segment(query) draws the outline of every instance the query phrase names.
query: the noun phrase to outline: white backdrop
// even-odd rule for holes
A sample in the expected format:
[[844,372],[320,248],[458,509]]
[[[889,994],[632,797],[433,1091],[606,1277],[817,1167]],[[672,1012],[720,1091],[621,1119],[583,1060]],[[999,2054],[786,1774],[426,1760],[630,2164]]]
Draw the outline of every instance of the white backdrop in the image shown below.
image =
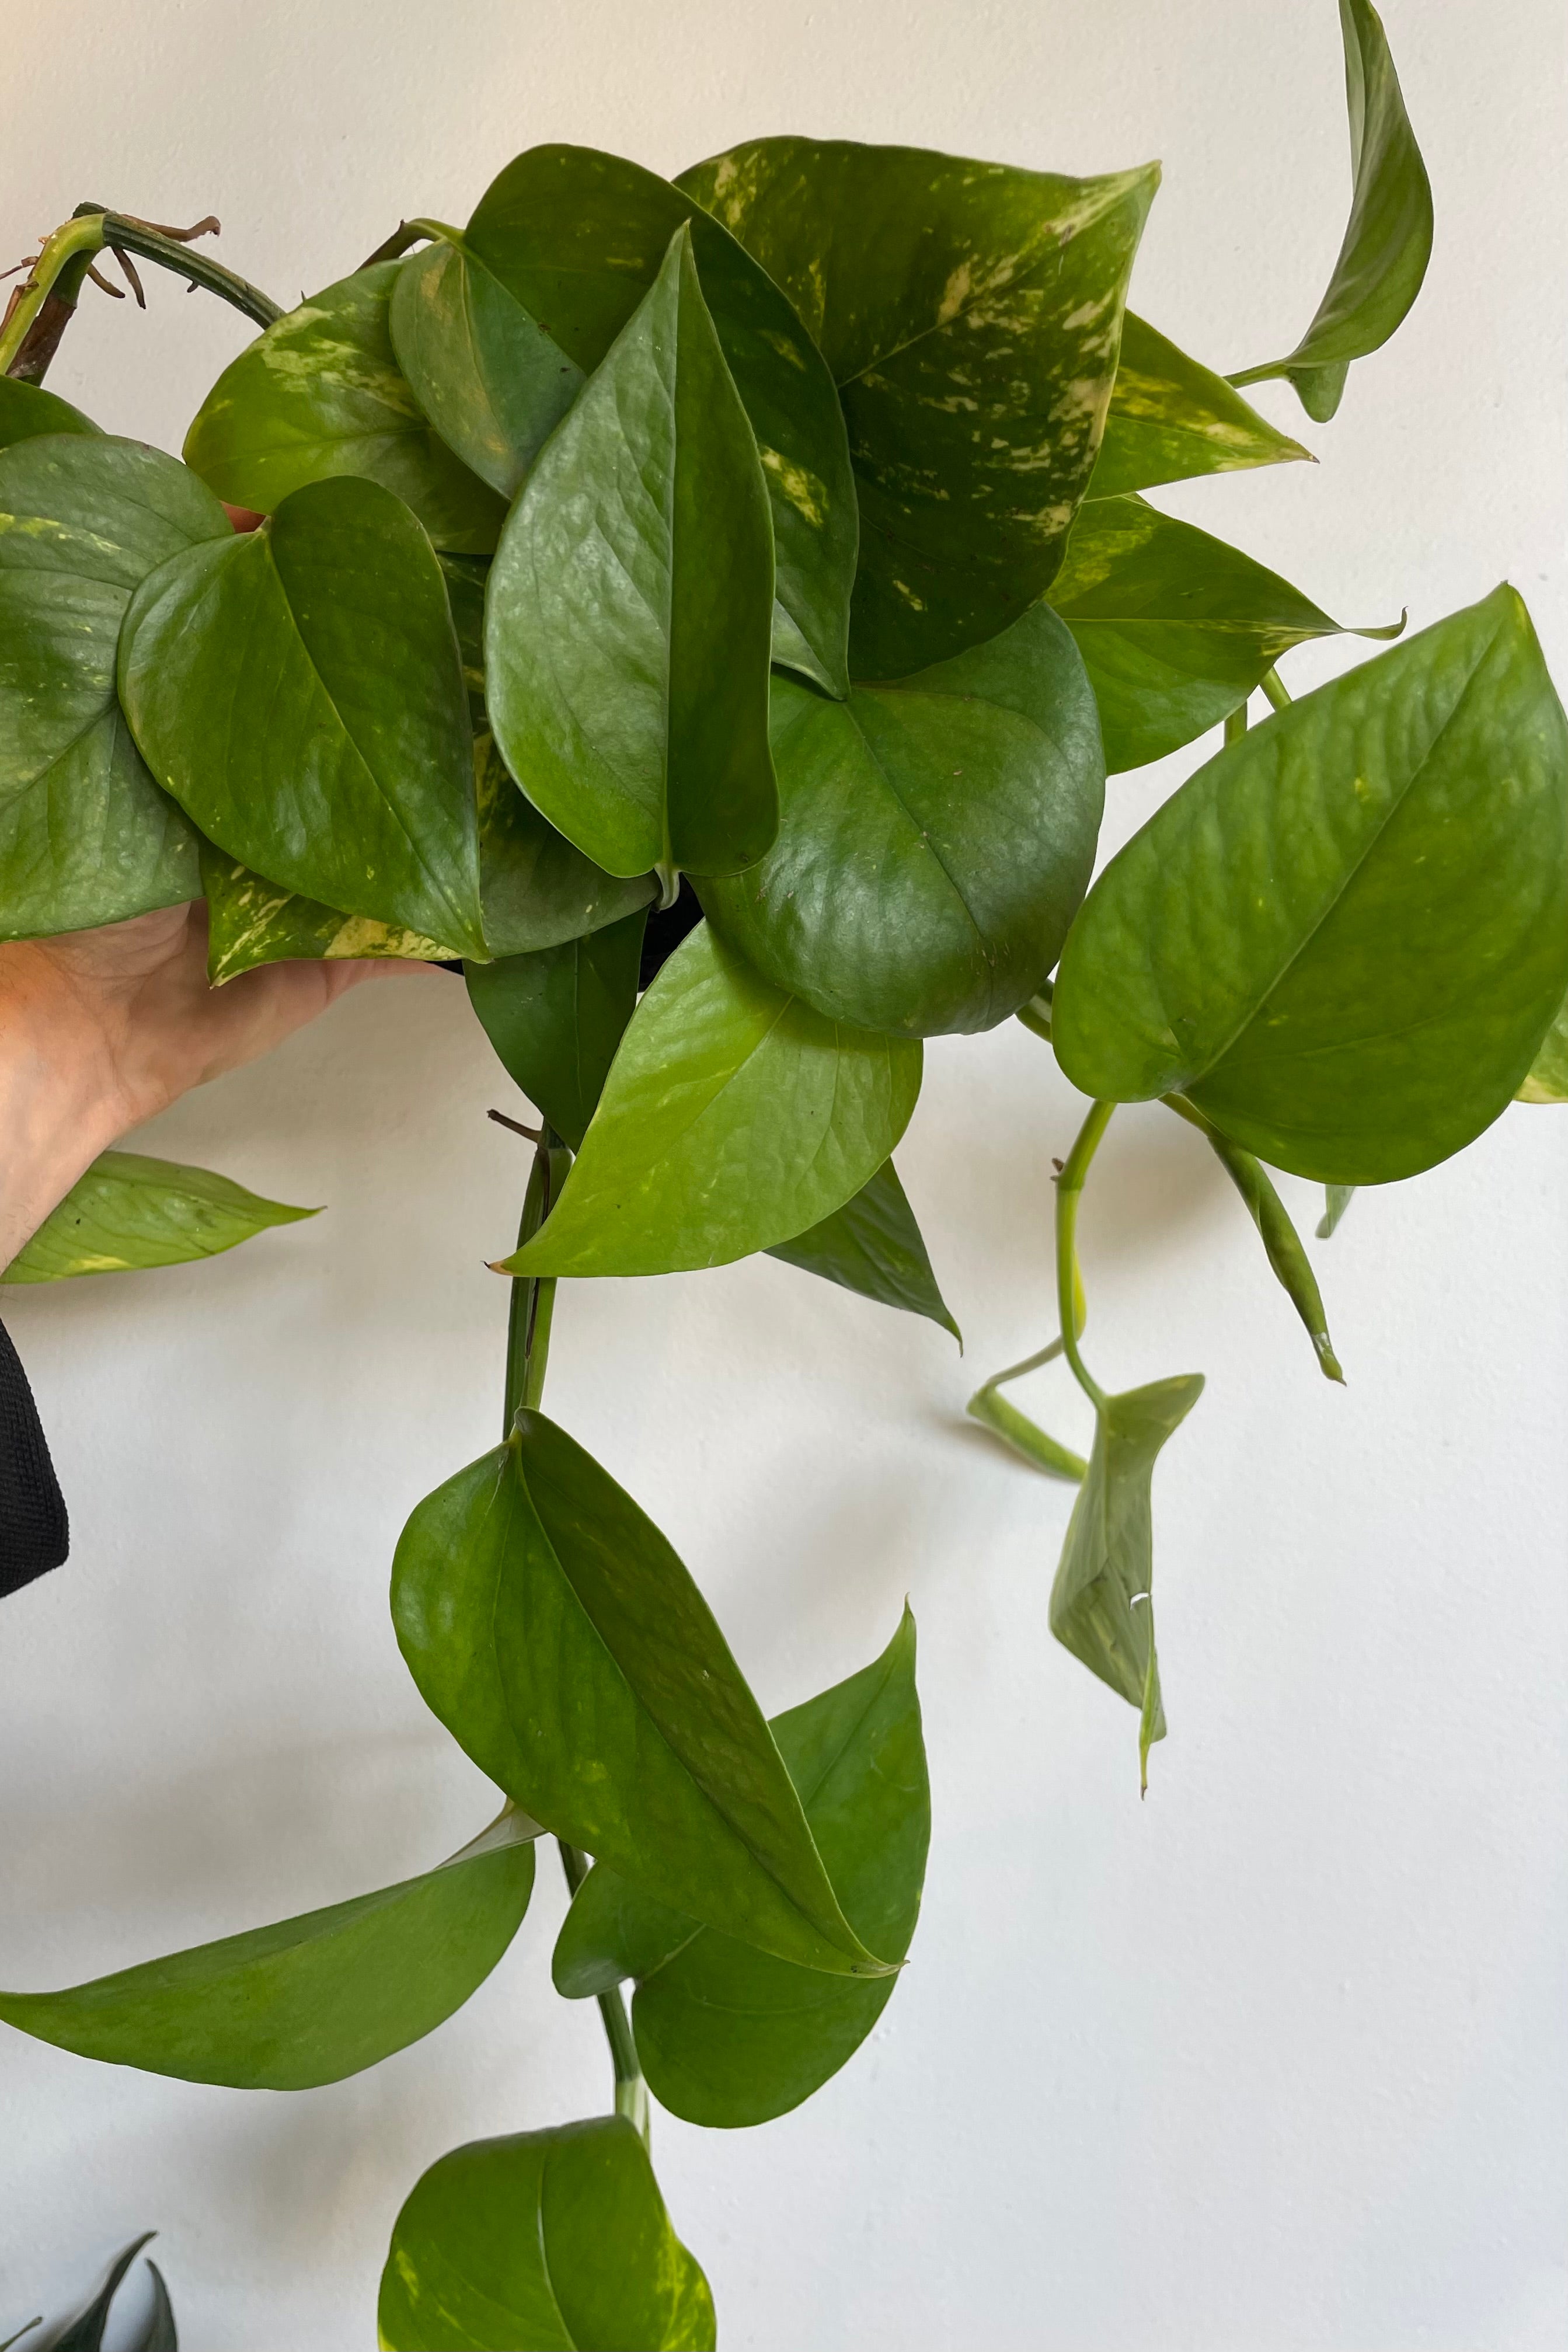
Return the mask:
[[[725,2138],[658,2117],[655,2155],[677,2225],[709,2270],[730,2352],[1557,2352],[1568,2329],[1564,1721],[1568,1113],[1518,1108],[1457,1164],[1357,1202],[1320,1265],[1349,1391],[1325,1384],[1216,1163],[1157,1109],[1117,1119],[1084,1211],[1095,1363],[1110,1385],[1202,1367],[1210,1386],[1156,1480],[1159,1630],[1172,1730],[1138,1803],[1134,1717],[1048,1640],[1045,1601],[1069,1499],[963,1423],[969,1389],[1049,1336],[1048,1178],[1080,1107],[1017,1025],[935,1045],[901,1167],[969,1349],[766,1260],[704,1276],[574,1286],[559,1304],[550,1404],[671,1534],[773,1710],[868,1660],[913,1597],[936,1812],[925,1917],[906,1978],[872,2043],[801,2113]],[[392,1543],[412,1504],[493,1439],[507,1299],[484,1265],[512,1235],[525,1150],[483,1118],[514,1098],[449,976],[366,988],[273,1060],[183,1103],[137,1140],[331,1213],[205,1266],[4,1297],[53,1440],[76,1530],[70,1564],[0,1608],[0,1982],[53,1986],[368,1888],[429,1864],[488,1819],[491,1791],[425,1711],[397,1657],[384,1601]],[[1324,283],[1346,212],[1346,138],[1332,1],[736,0],[153,0],[96,16],[5,0],[0,258],[90,197],[163,220],[220,214],[225,258],[287,301],[352,268],[407,212],[458,218],[515,150],[556,138],[619,149],[663,171],[768,130],[900,140],[1069,171],[1165,162],[1133,293],[1139,310],[1222,368],[1289,347]],[[1256,395],[1324,461],[1160,494],[1352,621],[1428,620],[1512,577],[1566,677],[1563,83],[1559,0],[1386,0],[1389,29],[1436,191],[1439,241],[1424,299],[1393,347],[1356,371],[1335,425],[1306,427],[1283,386]],[[204,2352],[334,2352],[374,2340],[374,2288],[394,2211],[421,2168],[459,2140],[601,2110],[609,2081],[594,2009],[554,2000],[546,1964],[563,1895],[552,1857],[511,1955],[455,2021],[373,2074],[308,2095],[241,2095],[100,2068],[8,2034],[0,2044],[0,2330],[68,2300],[113,2246],[155,2224],[185,2340]],[[110,425],[171,447],[247,325],[152,271],[150,318],[89,295],[50,382]],[[1178,780],[1178,764],[1111,785],[1109,848]],[[1065,1435],[1085,1416],[1052,1374],[1032,1392]],[[1289,664],[1302,683],[1360,656],[1335,646]]]

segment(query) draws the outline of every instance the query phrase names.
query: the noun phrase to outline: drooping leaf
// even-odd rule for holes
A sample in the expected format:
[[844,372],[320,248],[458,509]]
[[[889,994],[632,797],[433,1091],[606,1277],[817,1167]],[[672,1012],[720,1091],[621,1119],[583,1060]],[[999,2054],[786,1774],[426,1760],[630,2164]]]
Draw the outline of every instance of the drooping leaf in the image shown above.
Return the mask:
[[1462,1148],[1492,1121],[1519,1088],[1568,982],[1568,730],[1521,600],[1509,586],[1305,697],[1229,744],[1161,808],[1100,877],[1075,922],[1055,985],[1053,1042],[1065,1073],[1087,1095],[1125,1101],[1182,1091],[1231,1139],[1278,1167],[1338,1185],[1385,1181],[1416,1173]]
[[774,584],[768,499],[754,440],[699,286],[689,233],[678,229],[660,274],[535,467],[503,532],[487,593],[487,698],[497,745],[531,800],[578,848],[613,874],[733,872],[763,854],[777,828],[777,799],[767,740],[769,644]]
[[[1279,657],[1303,641],[1340,633],[1341,625],[1279,576],[1235,549],[1184,522],[1164,516],[1138,498],[1091,499],[1081,508],[1049,601],[1066,620],[1087,667],[1098,703],[1109,773],[1135,768],[1182,747],[1220,722],[1247,700]],[[1371,637],[1397,637],[1404,622],[1357,633]]]
[[679,184],[725,224],[791,297],[839,383],[861,509],[861,543],[851,623],[851,675],[862,680],[904,677],[997,635],[1047,588],[1097,457],[1115,372],[1128,275],[1159,172],[1157,167],[1080,181],[901,148],[779,137],[749,142],[681,174]]
[[74,432],[30,437],[0,453],[0,939],[88,929],[198,896],[196,836],[143,766],[115,698],[116,647],[127,605],[144,576],[178,552],[235,537],[219,502],[177,461],[136,443]]
[[[52,2352],[100,2352],[113,2302],[136,2254],[157,2233],[148,2231],[124,2249],[115,2259],[102,2287],[82,2312],[52,2339]],[[155,2347],[148,2345],[144,2352],[155,2352]],[[171,2317],[170,2343],[173,2338]]]
[[1368,0],[1340,0],[1352,163],[1352,202],[1345,235],[1327,290],[1304,337],[1285,359],[1249,368],[1231,379],[1237,385],[1284,376],[1295,386],[1306,413],[1317,422],[1331,420],[1339,406],[1350,362],[1377,350],[1393,335],[1415,301],[1430,258],[1433,233],[1431,186],[1412,131],[1381,19]]
[[1342,1385],[1344,1375],[1331,1343],[1321,1290],[1302,1243],[1266,1170],[1255,1157],[1231,1141],[1180,1096],[1168,1097],[1169,1106],[1203,1133],[1237,1191],[1261,1237],[1272,1271],[1286,1292],[1311,1341],[1324,1376]]
[[1055,1637],[1140,1712],[1141,1768],[1146,1784],[1148,1748],[1165,1734],[1152,1615],[1151,1479],[1158,1453],[1196,1402],[1204,1387],[1203,1375],[1184,1375],[1106,1398],[1097,1411],[1097,1427],[1087,1475],[1075,1503],[1050,1599],[1050,1625]]
[[264,528],[177,557],[142,583],[123,624],[119,659],[120,696],[148,765],[210,840],[251,868],[320,903],[446,941],[452,952],[483,955],[472,744],[458,647],[442,575],[425,532],[402,503],[371,481],[340,477],[292,492]]
[[620,1040],[635,1007],[646,912],[640,911],[612,926],[542,950],[465,967],[470,1000],[500,1060],[514,1081],[574,1151],[580,1147]]
[[320,1213],[264,1199],[220,1174],[137,1153],[112,1150],[100,1154],[0,1275],[3,1284],[25,1285],[103,1273],[168,1265],[217,1255],[264,1230]]
[[185,460],[225,500],[267,514],[303,485],[348,474],[378,483],[409,505],[440,549],[483,553],[496,546],[506,502],[458,460],[426,418],[396,362],[388,326],[389,303],[403,263],[394,259],[364,269],[325,289],[273,324],[224,371],[193,422],[184,445]]
[[[600,1864],[579,1888],[558,1940],[552,1968],[557,1989],[569,1996],[599,1992],[625,1976],[639,1979],[632,2016],[639,2057],[652,2093],[668,2109],[692,2123],[718,2128],[763,2123],[801,2104],[845,2064],[874,2026],[892,1992],[894,1979],[867,1984],[805,1970],[746,1947],[649,1901]],[[929,1790],[915,1677],[915,1623],[908,1610],[892,1642],[873,1665],[773,1721],[773,1730],[847,1912],[874,1948],[903,1959],[918,1916],[930,1831]]]
[[1568,1101],[1568,1001],[1559,1009],[1519,1090],[1519,1100],[1534,1103]]
[[622,158],[571,145],[531,149],[505,168],[481,199],[464,235],[465,247],[584,373],[597,367],[658,275],[673,236],[685,223],[720,344],[755,436],[768,488],[777,558],[773,656],[840,694],[847,690],[846,644],[858,539],[857,503],[843,417],[828,369],[780,288],[691,196]]
[[1108,498],[1188,478],[1293,460],[1311,461],[1311,453],[1272,425],[1219,375],[1196,362],[1131,310],[1125,316],[1117,373],[1100,448],[1087,494],[1089,499]]
[[1325,1240],[1332,1236],[1343,1216],[1355,1192],[1356,1187],[1330,1183],[1325,1188],[1325,1211],[1315,1230],[1317,1238]]
[[485,733],[475,741],[475,766],[480,840],[481,897],[486,940],[492,957],[504,958],[547,949],[620,923],[656,897],[658,884],[650,873],[624,878],[606,873],[561,835],[526,798],[507,770],[491,737]]
[[388,320],[396,358],[424,411],[458,458],[509,501],[515,496],[544,440],[580,391],[585,374],[493,275],[460,232],[453,230],[403,264],[394,287]]
[[532,1887],[535,1824],[510,1811],[458,1854],[420,1877],[271,1926],[209,1943],[55,1993],[0,1993],[0,2019],[37,2039],[90,2058],[189,2080],[244,2088],[300,2089],[334,2082],[367,2068],[431,2032],[466,2001],[498,1963],[521,1922]]
[[790,1241],[774,1244],[769,1253],[784,1262],[829,1280],[878,1303],[925,1317],[952,1333],[962,1348],[962,1333],[942,1297],[921,1232],[890,1158],[844,1206]]
[[377,2334],[385,2352],[713,2352],[716,2339],[712,2298],[699,2263],[674,2234],[645,2146],[633,2125],[618,2116],[469,2144],[442,2158],[423,2175],[398,2214],[381,2284]]
[[701,1595],[668,1541],[598,1464],[542,1414],[521,1412],[506,1444],[447,1482],[416,1509],[398,1544],[393,1574],[393,1616],[406,1663],[426,1701],[480,1768],[558,1837],[603,1859],[647,1891],[759,1948],[832,1974],[880,1977],[888,1965],[867,1951],[844,1916],[774,1739]]
[[100,428],[68,403],[44,387],[0,375],[0,450],[34,436],[60,434],[99,436]]
[[1103,767],[1094,697],[1066,626],[1042,604],[991,642],[896,685],[857,689],[839,704],[789,678],[773,680],[771,732],[782,807],[778,839],[760,861],[731,880],[702,883],[699,893],[714,926],[758,971],[831,1018],[903,1036],[991,1028],[1036,992],[1054,964],[1089,877],[1103,802]]
[[796,1237],[849,1202],[893,1152],[918,1097],[922,1065],[919,1042],[866,1034],[831,1022],[758,975],[703,923],[674,952],[643,998],[626,1033],[562,1200],[538,1237],[501,1265],[508,1274],[576,1276],[652,1274],[716,1265]]

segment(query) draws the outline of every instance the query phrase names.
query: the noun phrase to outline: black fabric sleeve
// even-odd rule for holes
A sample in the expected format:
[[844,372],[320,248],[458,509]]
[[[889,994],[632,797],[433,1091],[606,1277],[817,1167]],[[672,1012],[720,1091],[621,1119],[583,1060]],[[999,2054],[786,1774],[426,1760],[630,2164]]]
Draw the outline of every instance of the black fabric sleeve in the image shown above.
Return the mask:
[[68,1515],[27,1379],[5,1327],[0,1324],[0,1597],[12,1593],[67,1559],[69,1541]]

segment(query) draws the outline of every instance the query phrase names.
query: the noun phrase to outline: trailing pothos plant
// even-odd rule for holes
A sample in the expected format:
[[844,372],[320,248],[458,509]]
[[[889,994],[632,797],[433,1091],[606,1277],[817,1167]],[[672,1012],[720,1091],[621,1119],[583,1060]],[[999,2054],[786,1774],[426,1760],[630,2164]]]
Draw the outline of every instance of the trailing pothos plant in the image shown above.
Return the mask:
[[[670,2226],[648,2158],[648,2101],[718,2128],[782,2116],[847,2062],[892,1994],[917,1922],[930,1820],[910,1617],[874,1660],[770,1722],[672,1543],[542,1405],[558,1282],[711,1267],[759,1251],[954,1330],[892,1160],[920,1095],[922,1038],[1023,1021],[1090,1105],[1056,1184],[1058,1338],[1096,1417],[1087,1464],[985,1383],[969,1409],[1045,1471],[1080,1482],[1051,1601],[1058,1639],[1137,1711],[1142,1762],[1165,1728],[1151,1600],[1151,1473],[1203,1386],[1194,1373],[1108,1395],[1085,1363],[1074,1219],[1115,1106],[1158,1099],[1205,1138],[1230,1176],[1329,1378],[1340,1378],[1316,1278],[1268,1171],[1321,1181],[1329,1229],[1354,1187],[1410,1178],[1468,1145],[1513,1100],[1568,1097],[1568,733],[1522,602],[1507,585],[1293,701],[1275,665],[1340,625],[1284,579],[1145,499],[1161,483],[1306,457],[1236,386],[1284,376],[1319,423],[1415,299],[1431,246],[1431,197],[1377,15],[1343,0],[1354,204],[1331,287],[1294,352],[1226,380],[1124,307],[1156,167],[1082,179],[894,147],[763,138],[667,180],[607,153],[545,145],[507,165],[462,226],[419,219],[288,314],[165,230],[89,205],[45,243],[0,341],[0,927],[12,939],[77,929],[205,896],[214,984],[277,958],[393,955],[461,964],[476,1016],[541,1120],[515,1251],[500,1441],[415,1507],[392,1563],[396,1637],[425,1700],[505,1799],[469,1846],[413,1880],[61,1991],[0,1996],[0,2017],[73,2053],[206,2082],[293,2090],[368,2067],[441,2023],[494,1969],[525,1916],[541,1834],[556,1838],[573,1897],[552,1965],[562,1994],[599,2003],[615,2069],[615,2113],[464,2146],[432,2163],[396,2217],[379,2300],[390,2347],[703,2347],[715,2341],[708,2284]],[[179,460],[101,430],[38,383],[96,253],[178,267],[262,327],[203,401]],[[210,1174],[108,1153],[22,1252],[7,1279],[36,1282],[212,1253],[295,1213]],[[1107,782],[1224,726],[1225,739],[1091,885]]]

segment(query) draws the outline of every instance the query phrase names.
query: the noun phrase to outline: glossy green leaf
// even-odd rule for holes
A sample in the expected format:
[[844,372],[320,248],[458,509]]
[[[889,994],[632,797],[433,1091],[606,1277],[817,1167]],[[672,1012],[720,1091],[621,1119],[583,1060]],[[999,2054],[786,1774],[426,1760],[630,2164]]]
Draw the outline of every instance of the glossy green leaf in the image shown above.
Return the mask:
[[654,1274],[717,1265],[797,1237],[852,1199],[891,1155],[913,1110],[922,1070],[919,1043],[844,1028],[763,979],[701,924],[669,958],[637,1006],[561,1202],[539,1236],[501,1265],[508,1274],[576,1276]]
[[472,744],[458,653],[443,578],[424,530],[394,495],[369,481],[337,478],[292,492],[265,528],[202,548],[162,566],[139,590],[121,630],[120,696],[148,765],[210,840],[251,868],[316,901],[448,942],[453,952],[483,955]]
[[449,948],[426,936],[361,916],[350,916],[271,883],[224,852],[204,843],[200,859],[202,887],[208,907],[208,978],[216,987],[246,971],[279,961],[397,958],[431,961],[449,961]]
[[597,1105],[611,1063],[636,1003],[646,912],[640,911],[610,927],[540,951],[465,967],[470,1000],[504,1067],[548,1123],[576,1150]]
[[387,320],[391,296],[404,264],[394,259],[364,269],[325,289],[273,324],[225,370],[193,422],[184,445],[185,460],[225,500],[268,514],[293,490],[333,477],[355,476],[378,483],[411,507],[438,548],[480,553],[494,548],[505,513],[505,501],[458,461],[426,416],[396,362]]
[[1099,1677],[1140,1710],[1140,1754],[1145,1785],[1149,1747],[1165,1734],[1152,1615],[1152,1476],[1158,1454],[1202,1394],[1204,1376],[1184,1374],[1105,1399],[1097,1410],[1096,1433],[1085,1480],[1075,1503],[1050,1599],[1050,1622],[1053,1634]]
[[1330,1183],[1325,1188],[1325,1212],[1315,1229],[1317,1238],[1325,1240],[1332,1236],[1343,1216],[1357,1187]]
[[206,1944],[56,1993],[0,1993],[0,2019],[37,2039],[89,2058],[190,2080],[245,2088],[300,2089],[334,2082],[371,2066],[433,2031],[468,1999],[505,1953],[526,1910],[533,1881],[536,1824],[509,1811],[450,1861],[410,1881],[261,1928]]
[[1046,605],[1037,605],[996,639],[897,685],[858,689],[838,704],[788,678],[773,680],[771,734],[782,809],[777,841],[761,860],[732,880],[703,883],[699,893],[714,926],[760,972],[834,1019],[904,1036],[986,1029],[1012,1014],[1039,986],[1054,964],[1089,881],[1103,803],[1103,766],[1094,697],[1068,630]]
[[1568,1002],[1560,1007],[1519,1091],[1519,1100],[1534,1103],[1568,1101]]
[[1321,1290],[1302,1243],[1266,1170],[1255,1157],[1232,1142],[1181,1097],[1167,1097],[1169,1107],[1199,1129],[1231,1179],[1258,1232],[1270,1265],[1307,1331],[1325,1376],[1342,1386],[1344,1376],[1331,1342]]
[[491,956],[504,958],[551,948],[623,921],[658,896],[658,882],[650,873],[626,878],[610,875],[564,838],[525,797],[508,771],[489,734],[475,741],[475,765],[480,838],[481,895],[485,935]]
[[712,2298],[700,2265],[674,2234],[644,2143],[629,2121],[609,2116],[464,2146],[441,2158],[422,2176],[398,2215],[381,2285],[377,2338],[384,2352],[712,2352],[716,2340]]
[[829,692],[847,692],[846,644],[859,526],[845,425],[830,373],[793,308],[765,271],[689,195],[626,160],[578,147],[556,145],[531,149],[507,166],[485,194],[468,224],[464,245],[584,372],[596,368],[657,277],[677,229],[689,224],[695,258],[721,347],[753,431],[767,482],[776,552],[773,658],[816,677]]
[[489,724],[484,704],[484,654],[483,640],[484,602],[490,564],[489,557],[443,552],[437,556],[447,591],[476,739],[487,735]]
[[1090,1097],[1130,1101],[1181,1090],[1226,1135],[1269,1163],[1339,1185],[1389,1181],[1419,1172],[1470,1142],[1516,1094],[1568,983],[1568,730],[1521,600],[1507,587],[1292,704],[1226,747],[1163,805],[1100,876],[1075,922],[1055,985],[1054,1048],[1069,1080]]
[[111,1150],[100,1155],[0,1276],[0,1283],[24,1285],[109,1272],[148,1268],[194,1261],[221,1254],[269,1227],[289,1223],[320,1213],[266,1200],[220,1174],[142,1154]]
[[1328,289],[1304,337],[1285,359],[1247,369],[1232,379],[1238,385],[1285,376],[1295,387],[1308,415],[1320,423],[1334,416],[1351,362],[1380,348],[1394,332],[1416,299],[1431,255],[1434,211],[1429,181],[1411,128],[1381,19],[1368,0],[1340,0],[1351,136],[1353,188],[1350,219]]
[[125,724],[115,693],[116,646],[131,596],[148,573],[176,553],[235,537],[221,505],[184,467],[141,444],[96,436],[52,434],[23,440],[0,454],[0,940],[98,926],[199,896],[195,835],[148,772]]
[[541,1413],[522,1412],[508,1442],[448,1481],[417,1507],[399,1541],[394,1567],[393,1613],[404,1655],[426,1703],[483,1770],[558,1837],[605,1860],[642,1888],[744,1941],[831,1974],[882,1976],[887,1965],[868,1952],[845,1918],[773,1736],[699,1590],[664,1537],[593,1458]]
[[43,387],[0,375],[0,450],[36,436],[62,434],[99,436],[100,428],[74,406]]
[[950,1332],[962,1347],[962,1334],[942,1296],[921,1231],[890,1158],[844,1206],[790,1241],[773,1244],[769,1254],[790,1265],[823,1277],[878,1303],[928,1318]]
[[[1099,707],[1108,772],[1142,766],[1190,742],[1244,704],[1279,657],[1304,641],[1340,633],[1340,625],[1275,573],[1187,523],[1164,516],[1136,497],[1089,499],[1080,509],[1063,565],[1050,591],[1050,603],[1067,621],[1088,671]],[[1372,637],[1396,637],[1404,622],[1358,633]]]
[[774,565],[767,495],[754,440],[699,286],[689,231],[678,229],[659,276],[535,467],[504,530],[487,593],[487,696],[496,743],[531,802],[582,851],[613,874],[633,877],[656,867],[731,873],[763,854],[777,828],[777,799],[767,741],[768,674]]
[[503,286],[459,232],[453,231],[403,264],[393,291],[388,321],[396,358],[423,410],[457,457],[509,500],[515,496],[545,439],[582,388],[584,373]]
[[[639,1979],[632,2016],[638,2053],[651,2092],[670,2111],[695,2124],[725,2128],[763,2123],[800,2105],[846,2063],[879,2021],[896,1980],[862,1983],[805,1970],[748,1948],[644,1898],[600,1864],[580,1887],[557,1943],[552,1968],[557,1989],[569,1996],[598,1992],[626,1976]],[[907,1609],[894,1640],[874,1664],[773,1721],[773,1728],[847,1915],[873,1948],[902,1960],[917,1923],[930,1832],[930,1799],[915,1676],[915,1622]]]
[[1272,425],[1223,378],[1195,361],[1134,313],[1125,315],[1116,380],[1100,448],[1087,495],[1094,500],[1197,476],[1295,460],[1311,461],[1311,453]]
[[851,620],[851,674],[859,680],[904,677],[997,635],[1047,588],[1097,456],[1116,369],[1126,283],[1159,168],[1078,180],[901,148],[783,137],[752,142],[682,173],[679,183],[730,228],[791,297],[839,383],[861,509],[861,548]]

